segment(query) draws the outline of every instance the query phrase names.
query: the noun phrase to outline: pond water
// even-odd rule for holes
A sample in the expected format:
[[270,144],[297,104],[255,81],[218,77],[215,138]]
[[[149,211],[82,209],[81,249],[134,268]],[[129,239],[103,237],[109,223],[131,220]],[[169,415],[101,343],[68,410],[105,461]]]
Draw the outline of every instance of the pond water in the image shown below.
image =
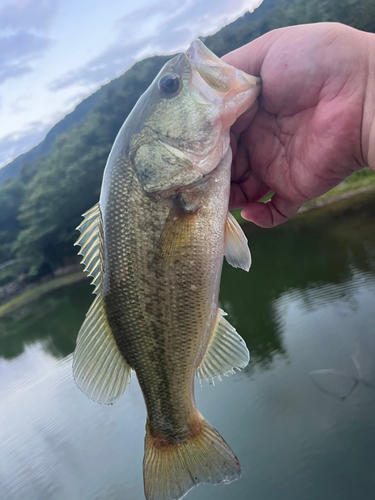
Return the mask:
[[[238,456],[242,466],[242,479],[228,485],[201,485],[188,493],[189,500],[246,500],[345,500],[374,498],[375,482],[375,205],[374,200],[359,211],[307,215],[270,231],[246,226],[254,264],[249,274],[224,265],[220,304],[229,314],[228,318],[247,342],[252,358],[247,369],[212,386],[196,384],[198,409],[217,428]],[[102,406],[89,401],[75,386],[71,372],[72,354],[78,329],[93,298],[88,282],[84,281],[54,291],[0,319],[0,497],[7,500],[141,500],[143,496],[142,469],[145,408],[135,376],[121,401],[112,406]]]

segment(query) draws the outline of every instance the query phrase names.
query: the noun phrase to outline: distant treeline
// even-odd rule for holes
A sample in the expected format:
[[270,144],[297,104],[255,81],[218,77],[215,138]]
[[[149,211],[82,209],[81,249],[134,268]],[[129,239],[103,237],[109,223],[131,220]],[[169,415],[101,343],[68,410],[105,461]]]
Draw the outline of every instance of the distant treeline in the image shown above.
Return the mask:
[[[0,188],[0,264],[13,259],[21,260],[30,280],[37,278],[73,260],[77,249],[72,245],[77,237],[75,229],[81,220],[81,214],[98,201],[103,170],[111,147],[118,131],[140,95],[145,91],[161,67],[170,57],[157,56],[143,60],[133,66],[102,94],[98,102],[93,100],[94,104],[84,120],[72,125],[55,139],[50,153],[21,166],[18,177],[8,180]],[[375,32],[375,0],[264,0],[264,4],[252,15],[247,14],[204,40],[208,47],[220,56],[273,29],[290,25],[329,21],[341,22],[362,30]]]

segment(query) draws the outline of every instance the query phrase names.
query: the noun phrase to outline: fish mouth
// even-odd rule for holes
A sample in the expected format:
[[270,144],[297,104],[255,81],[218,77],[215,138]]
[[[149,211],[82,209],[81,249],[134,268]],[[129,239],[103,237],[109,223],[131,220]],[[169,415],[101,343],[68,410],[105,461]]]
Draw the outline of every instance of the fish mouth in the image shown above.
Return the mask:
[[193,70],[195,70],[210,88],[223,96],[225,102],[225,96],[229,97],[241,94],[245,92],[250,92],[253,99],[257,97],[261,90],[261,79],[257,77],[248,74],[229,65],[219,58],[212,52],[198,39],[192,42],[185,54],[189,61]]
[[220,118],[222,130],[224,131],[231,127],[238,117],[242,114],[255,102],[261,91],[261,78],[250,75],[229,65],[219,58],[212,52],[197,38],[190,46],[185,54],[190,64],[192,71],[192,83],[199,91],[207,99],[220,107]]

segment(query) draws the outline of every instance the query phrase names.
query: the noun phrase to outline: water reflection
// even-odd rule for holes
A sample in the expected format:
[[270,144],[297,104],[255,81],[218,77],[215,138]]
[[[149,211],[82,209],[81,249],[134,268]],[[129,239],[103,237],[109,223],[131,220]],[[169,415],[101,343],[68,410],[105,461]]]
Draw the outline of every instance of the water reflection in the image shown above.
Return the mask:
[[34,301],[0,318],[0,357],[11,359],[20,355],[25,351],[25,346],[39,342],[45,351],[58,358],[62,358],[73,352],[75,345],[78,330],[93,299],[92,292],[89,282],[85,281],[50,292],[40,297]]
[[[326,218],[311,216],[290,221],[286,224],[272,230],[264,230],[251,225],[245,226],[253,258],[253,266],[248,274],[224,264],[219,305],[229,314],[229,319],[245,339],[251,353],[250,372],[253,366],[269,367],[277,356],[287,359],[286,347],[283,341],[283,327],[280,312],[281,304],[298,299],[307,311],[324,306],[326,302],[341,302],[355,311],[357,307],[356,290],[362,288],[374,288],[375,264],[375,231],[369,231],[375,212],[375,203],[369,203],[362,212],[331,214]],[[53,291],[29,304],[0,319],[0,357],[11,359],[20,355],[24,350],[25,346],[39,341],[45,351],[58,358],[62,358],[73,352],[78,330],[93,299],[89,282],[85,281]]]
[[[342,371],[331,367],[310,372],[313,381],[319,389],[326,394],[341,400],[347,399],[359,385],[375,390],[375,328],[373,323],[364,324],[364,315],[360,318],[352,328],[348,326],[340,332],[338,340],[347,350],[346,371]],[[307,310],[313,310],[313,308],[322,307],[326,304],[325,298],[329,297],[330,303],[339,307],[343,305],[348,307],[354,313],[358,313],[366,302],[366,294],[369,300],[375,296],[375,279],[373,273],[353,273],[352,281],[337,287],[329,287],[329,291],[321,290],[321,294],[316,290],[304,305]]]
[[310,375],[317,388],[326,394],[341,400],[347,399],[360,384],[368,388],[375,389],[375,385],[370,382],[375,379],[375,330],[373,326],[373,317],[366,314],[375,299],[375,277],[373,273],[366,273],[353,271],[351,280],[337,285],[314,286],[307,290],[292,290],[285,293],[276,301],[275,306],[284,328],[289,328],[285,321],[288,316],[288,310],[292,308],[300,313],[294,312],[294,322],[302,322],[298,316],[302,314],[305,322],[310,319],[318,331],[320,322],[313,318],[319,317],[326,326],[328,317],[332,323],[330,336],[334,335],[337,345],[342,351],[342,358],[338,362],[337,367],[328,367],[311,371]]
[[224,268],[221,295],[221,305],[229,314],[229,318],[247,342],[251,355],[251,364],[269,367],[275,357],[280,356],[287,358],[286,346],[283,342],[283,328],[279,309],[280,305],[279,301],[290,302],[297,298],[303,302],[305,310],[318,309],[328,302],[341,301],[354,310],[358,307],[356,291],[362,287],[374,289],[375,263],[375,231],[369,231],[375,214],[374,205],[370,205],[363,214],[344,213],[334,217],[303,218],[290,221],[285,225],[271,230],[264,230],[248,225],[246,230],[253,257],[253,266],[248,276],[239,270]]
[[[340,401],[321,393],[312,383],[309,373],[315,371],[341,373],[350,379],[375,383],[375,235],[371,209],[357,215],[347,214],[345,220],[335,215],[326,222],[311,216],[311,220],[295,221],[271,231],[246,227],[255,264],[249,274],[224,266],[220,303],[249,346],[252,356],[250,370],[225,379],[213,387],[206,384],[196,388],[197,405],[202,414],[217,428],[240,458],[243,478],[227,487],[202,486],[189,493],[189,500],[247,500],[250,495],[258,500],[314,500],[318,498],[334,500],[357,498],[360,490],[363,498],[372,498],[375,486],[374,429],[375,391],[359,382],[348,398]],[[0,471],[1,497],[10,500],[142,500],[142,467],[145,409],[141,393],[135,377],[121,400],[113,406],[107,407],[90,402],[75,386],[71,371],[71,357],[77,333],[93,297],[88,282],[82,282],[53,292],[0,319]]]

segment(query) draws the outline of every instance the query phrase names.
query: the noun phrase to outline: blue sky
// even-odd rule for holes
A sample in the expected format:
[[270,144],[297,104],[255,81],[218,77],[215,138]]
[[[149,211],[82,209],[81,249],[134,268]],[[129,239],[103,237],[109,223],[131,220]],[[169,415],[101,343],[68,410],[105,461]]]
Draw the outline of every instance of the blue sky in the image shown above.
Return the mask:
[[262,0],[136,0],[0,0],[0,167],[40,142],[51,127],[98,87],[124,72],[136,61],[150,55],[172,53],[186,49],[190,42],[199,35],[208,35],[260,4]]

